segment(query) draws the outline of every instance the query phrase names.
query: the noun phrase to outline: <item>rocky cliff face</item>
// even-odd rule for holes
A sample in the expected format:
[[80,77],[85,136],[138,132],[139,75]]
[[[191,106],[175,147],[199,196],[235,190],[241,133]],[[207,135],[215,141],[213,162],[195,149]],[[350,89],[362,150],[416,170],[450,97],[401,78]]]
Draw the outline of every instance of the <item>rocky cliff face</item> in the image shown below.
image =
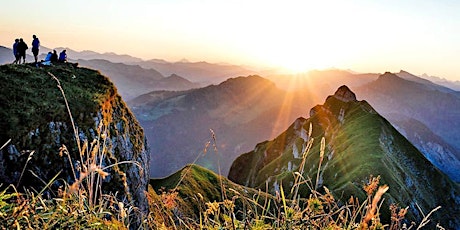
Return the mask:
[[[299,167],[305,158],[305,170],[302,178],[307,178],[319,189],[326,185],[337,197],[347,199],[351,196],[363,198],[362,184],[372,175],[380,175],[384,184],[388,184],[390,189],[385,197],[387,207],[390,203],[396,203],[404,207],[408,206],[410,218],[420,221],[423,216],[420,210],[426,213],[438,206],[444,207],[433,216],[434,222],[440,222],[444,227],[453,228],[460,228],[460,221],[458,217],[460,213],[460,192],[458,184],[456,184],[434,166],[386,120],[382,117],[365,101],[357,101],[353,93],[346,87],[340,87],[334,95],[328,97],[323,105],[318,105],[311,109],[309,119],[299,118],[284,132],[273,140],[259,143],[254,150],[242,155],[233,162],[229,174],[229,179],[240,184],[264,190],[267,186],[272,193],[280,189],[280,184],[283,184],[284,191],[290,191],[294,181],[294,173],[299,171]],[[325,138],[325,148],[324,155],[320,156],[319,151],[321,137]],[[309,187],[305,186],[299,190],[303,197],[309,197]],[[390,219],[388,210],[382,209],[383,221],[389,223]],[[310,151],[305,155],[307,143],[313,137],[313,145]],[[310,135],[309,130],[310,124],[313,129]]]
[[[120,197],[134,203],[143,213],[148,211],[147,201],[144,193],[148,186],[149,153],[143,131],[136,119],[125,104],[112,83],[98,72],[90,69],[73,67],[72,65],[63,64],[54,66],[39,68],[23,65],[0,65],[0,87],[2,88],[0,106],[0,145],[6,144],[0,151],[0,183],[19,185],[19,189],[31,187],[41,188],[57,174],[58,178],[52,185],[53,189],[62,185],[62,179],[70,184],[75,182],[74,170],[78,179],[81,169],[87,160],[86,156],[81,156],[77,143],[78,138],[82,146],[86,140],[89,145],[81,147],[88,149],[98,143],[98,152],[104,152],[103,157],[96,157],[103,167],[111,166],[104,170],[110,174],[103,180],[102,187],[105,191],[117,193]],[[58,80],[65,94],[78,136],[76,137],[63,95],[57,86]],[[70,157],[62,156],[60,149],[63,145],[67,147]]]

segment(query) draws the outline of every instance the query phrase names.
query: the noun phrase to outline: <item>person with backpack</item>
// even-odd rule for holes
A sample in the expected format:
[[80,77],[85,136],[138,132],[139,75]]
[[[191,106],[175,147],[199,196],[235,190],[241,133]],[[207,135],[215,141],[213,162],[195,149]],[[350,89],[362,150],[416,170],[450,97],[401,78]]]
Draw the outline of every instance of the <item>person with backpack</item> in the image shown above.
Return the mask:
[[17,64],[21,64],[20,61],[21,57],[23,60],[23,64],[25,64],[26,56],[26,51],[28,48],[27,44],[24,42],[22,38],[21,39],[20,37],[19,42],[17,46],[17,51],[19,55],[19,63]]
[[38,59],[38,55],[39,51],[40,43],[39,39],[35,36],[37,35],[33,35],[32,48],[32,52],[34,56],[35,60],[35,63],[37,63]]
[[16,60],[12,63],[14,64],[18,64],[18,63],[20,59],[17,47],[18,47],[19,42],[19,38],[18,40],[16,37],[15,42],[13,45],[13,52],[15,59]]

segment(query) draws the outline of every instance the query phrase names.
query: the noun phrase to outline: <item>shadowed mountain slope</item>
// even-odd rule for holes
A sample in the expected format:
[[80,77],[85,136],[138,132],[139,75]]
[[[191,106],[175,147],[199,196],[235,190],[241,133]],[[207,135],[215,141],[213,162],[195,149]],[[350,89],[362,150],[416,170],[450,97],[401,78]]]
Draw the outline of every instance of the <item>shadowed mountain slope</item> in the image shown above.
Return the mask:
[[258,76],[249,76],[230,79],[218,85],[213,85],[199,89],[180,92],[153,92],[142,96],[133,101],[133,111],[143,126],[152,148],[151,175],[155,177],[167,175],[194,161],[198,155],[202,154],[207,142],[212,140],[211,128],[217,139],[217,153],[211,151],[203,157],[198,160],[199,164],[218,172],[217,166],[220,162],[222,172],[226,174],[232,161],[241,153],[249,150],[254,147],[254,143],[273,137],[288,126],[295,118],[304,113],[304,109],[293,102],[302,101],[307,105],[310,98],[287,93],[279,89],[271,82]]
[[[393,123],[398,124],[398,128],[406,134],[412,134],[406,137],[420,148],[433,163],[449,174],[455,181],[460,181],[460,173],[454,169],[460,167],[460,130],[456,127],[460,127],[460,99],[457,95],[458,92],[430,83],[419,83],[425,80],[416,82],[403,79],[394,74],[389,73],[385,73],[375,81],[357,88],[356,91],[361,98],[364,98],[372,104],[375,108],[379,112]],[[428,137],[422,126],[414,123],[421,122],[424,126],[429,128],[435,135]],[[442,161],[450,161],[447,159],[452,159],[448,164]],[[406,120],[401,123],[401,119]],[[432,146],[430,151],[429,145]]]

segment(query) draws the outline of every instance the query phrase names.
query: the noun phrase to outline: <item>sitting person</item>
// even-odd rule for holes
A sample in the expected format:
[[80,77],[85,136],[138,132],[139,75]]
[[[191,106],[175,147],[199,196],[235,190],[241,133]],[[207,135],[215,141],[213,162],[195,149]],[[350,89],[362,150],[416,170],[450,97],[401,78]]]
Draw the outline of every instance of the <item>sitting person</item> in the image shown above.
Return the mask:
[[56,51],[57,50],[53,50],[53,52],[50,60],[52,64],[53,63],[57,63],[58,61],[58,55]]
[[66,50],[64,50],[60,53],[58,61],[64,63],[68,62],[67,61],[67,57]]
[[50,52],[48,52],[47,56],[45,58],[41,63],[43,65],[51,65],[51,61],[52,53]]

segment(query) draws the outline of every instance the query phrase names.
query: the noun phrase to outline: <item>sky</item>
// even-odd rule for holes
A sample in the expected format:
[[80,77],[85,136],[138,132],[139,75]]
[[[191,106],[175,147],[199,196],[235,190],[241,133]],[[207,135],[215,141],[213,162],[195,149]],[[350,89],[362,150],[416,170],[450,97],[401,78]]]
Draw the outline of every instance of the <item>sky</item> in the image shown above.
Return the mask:
[[265,67],[278,67],[295,72],[330,68],[349,69],[359,72],[382,73],[386,71],[396,72],[402,69],[418,75],[425,73],[453,80],[460,80],[460,1],[452,0],[378,0],[320,1],[300,0],[266,1],[252,0],[79,0],[42,1],[30,0],[12,1],[0,0],[4,2],[0,10],[0,45],[10,47],[16,37],[23,37],[30,45],[33,33],[38,36],[42,45],[50,48],[67,47],[80,51],[87,50],[127,54],[145,59],[164,59],[170,61],[177,61],[184,58],[190,61],[203,61]]

